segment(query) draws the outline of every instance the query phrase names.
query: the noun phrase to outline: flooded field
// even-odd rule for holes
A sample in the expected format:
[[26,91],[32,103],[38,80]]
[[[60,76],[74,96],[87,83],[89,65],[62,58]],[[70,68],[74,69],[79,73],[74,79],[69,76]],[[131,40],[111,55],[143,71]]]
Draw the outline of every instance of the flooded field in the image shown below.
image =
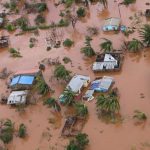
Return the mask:
[[[150,150],[150,108],[150,62],[150,52],[148,48],[139,53],[135,54],[125,53],[122,69],[120,72],[102,73],[94,74],[91,68],[93,61],[92,59],[86,59],[84,55],[79,51],[84,44],[88,26],[96,26],[99,30],[99,34],[92,37],[92,47],[96,52],[100,52],[100,48],[99,44],[102,42],[103,38],[107,38],[111,40],[115,49],[121,49],[122,44],[124,41],[128,41],[134,38],[138,38],[140,33],[136,32],[130,35],[129,38],[125,37],[123,33],[104,33],[101,28],[105,18],[114,17],[120,17],[117,3],[113,0],[108,0],[108,10],[103,10],[103,6],[101,4],[89,5],[88,15],[82,20],[77,22],[74,30],[70,24],[70,26],[58,29],[62,32],[62,41],[68,38],[72,39],[74,42],[74,46],[69,49],[63,47],[63,45],[59,48],[53,48],[49,51],[46,50],[47,46],[45,40],[48,30],[39,30],[39,36],[35,36],[33,33],[29,33],[19,36],[14,36],[18,31],[10,33],[5,30],[0,30],[0,35],[8,35],[10,38],[10,46],[20,50],[20,52],[23,57],[19,58],[14,58],[10,57],[10,54],[7,49],[0,49],[0,70],[5,67],[9,70],[13,72],[20,70],[25,70],[34,68],[38,68],[38,62],[46,58],[55,58],[59,56],[59,60],[64,64],[65,63],[61,60],[66,56],[71,59],[72,63],[65,64],[66,68],[72,72],[72,74],[78,74],[89,75],[93,81],[98,76],[106,75],[114,77],[115,81],[115,85],[119,90],[120,99],[119,100],[121,109],[120,112],[123,118],[122,123],[112,124],[107,124],[98,119],[96,112],[96,100],[84,103],[88,106],[89,113],[89,117],[83,129],[83,132],[88,134],[90,142],[86,150]],[[10,150],[64,150],[69,141],[67,138],[61,137],[61,132],[65,119],[64,112],[66,108],[62,106],[62,111],[61,115],[56,113],[51,109],[44,106],[42,100],[37,100],[37,104],[28,106],[25,108],[25,112],[18,112],[16,108],[11,107],[7,105],[0,105],[0,119],[4,119],[8,118],[15,122],[15,126],[18,127],[20,123],[24,123],[27,127],[27,131],[28,135],[25,139],[21,139],[15,135],[11,142],[5,146]],[[144,12],[149,6],[144,4],[150,0],[137,0],[137,2],[127,7],[123,5],[120,6],[122,25],[131,26],[132,21],[128,18],[139,12]],[[55,79],[50,80],[54,70],[54,67],[46,65],[46,69],[43,73],[46,83],[55,91],[54,95],[57,99],[63,91],[66,85],[62,85]],[[46,17],[47,23],[58,20],[62,17],[59,16],[60,10],[64,9],[64,5],[54,6],[54,1],[50,0],[46,0],[49,11]],[[147,121],[139,125],[135,124],[135,122],[132,118],[135,110],[139,110],[143,112],[147,115]],[[0,80],[0,94],[7,92],[7,84],[9,78],[4,80]],[[38,40],[35,47],[31,48],[29,46],[30,37],[34,37]],[[149,23],[143,15],[138,26],[139,28],[144,24]],[[33,22],[34,14],[28,15],[31,21],[31,25]],[[48,123],[51,117],[55,120],[55,124]],[[9,15],[10,19],[14,19],[15,15]]]

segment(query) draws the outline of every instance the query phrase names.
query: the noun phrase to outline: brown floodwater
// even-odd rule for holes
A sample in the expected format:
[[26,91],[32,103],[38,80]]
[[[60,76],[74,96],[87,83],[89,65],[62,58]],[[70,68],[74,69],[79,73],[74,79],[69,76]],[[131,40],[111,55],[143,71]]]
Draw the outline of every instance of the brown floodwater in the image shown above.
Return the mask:
[[[72,66],[70,63],[65,65],[74,75],[74,73],[86,75],[90,75],[92,81],[97,76],[107,75],[115,77],[115,86],[118,87],[120,96],[121,114],[123,118],[123,122],[120,124],[106,124],[100,120],[98,118],[96,114],[95,100],[86,103],[89,110],[89,118],[82,131],[89,135],[90,142],[89,145],[88,150],[132,150],[136,148],[138,150],[150,150],[150,120],[149,122],[150,114],[150,61],[150,52],[148,49],[139,54],[126,54],[121,72],[115,73],[108,73],[94,74],[91,69],[91,65],[92,61],[87,59],[79,52],[84,43],[84,37],[88,34],[86,30],[88,26],[94,26],[99,28],[100,32],[98,36],[93,37],[92,45],[96,52],[100,51],[99,45],[102,41],[102,38],[107,38],[113,41],[113,45],[115,49],[120,49],[123,41],[131,39],[134,37],[138,38],[138,32],[136,32],[127,38],[121,33],[117,34],[111,33],[103,33],[101,27],[105,18],[110,17],[119,17],[119,13],[117,5],[113,0],[109,0],[108,10],[103,10],[103,8],[100,4],[90,6],[88,17],[83,21],[78,21],[74,30],[71,26],[61,29],[63,35],[62,39],[69,38],[73,39],[75,43],[71,49],[67,49],[62,46],[57,49],[53,49],[50,51],[46,51],[46,44],[45,39],[48,31],[39,31],[39,36],[35,36],[34,34],[30,33],[20,36],[15,36],[15,32],[10,34],[3,30],[2,34],[10,36],[10,47],[19,48],[22,56],[22,58],[12,58],[7,50],[0,50],[0,70],[5,67],[14,72],[21,70],[26,70],[38,67],[38,63],[45,58],[55,58],[59,56],[61,63],[64,56],[70,57],[72,61]],[[65,145],[68,143],[68,139],[61,138],[61,131],[64,122],[66,109],[64,107],[61,114],[55,114],[52,109],[43,106],[42,100],[39,100],[36,105],[32,105],[25,108],[25,112],[18,112],[17,110],[6,105],[0,105],[0,119],[10,118],[14,122],[17,129],[20,123],[24,123],[27,127],[28,136],[24,139],[21,139],[15,136],[12,142],[6,146],[11,150],[48,150],[54,148],[58,150],[63,150]],[[125,25],[130,26],[133,21],[128,18],[141,10],[143,13],[148,6],[144,4],[150,0],[137,0],[136,4],[132,5],[128,7],[120,6],[122,23]],[[54,96],[58,98],[65,86],[58,82],[52,78],[54,67],[50,66],[46,66],[46,69],[44,73],[44,78],[51,88],[55,90]],[[49,13],[47,13],[47,23],[60,20],[59,11],[65,8],[62,6],[54,7],[54,1],[47,1],[49,9]],[[137,109],[146,113],[148,119],[144,124],[136,125],[134,120],[132,119],[133,113]],[[6,80],[0,80],[0,94],[7,92]],[[29,48],[29,41],[30,37],[35,37],[39,40],[34,48]],[[140,25],[145,23],[148,21],[143,17],[141,17],[142,21]],[[33,23],[34,15],[29,15],[32,24]],[[49,123],[49,119],[55,120],[56,124]],[[13,17],[9,16],[13,21]],[[142,99],[141,94],[144,95]]]

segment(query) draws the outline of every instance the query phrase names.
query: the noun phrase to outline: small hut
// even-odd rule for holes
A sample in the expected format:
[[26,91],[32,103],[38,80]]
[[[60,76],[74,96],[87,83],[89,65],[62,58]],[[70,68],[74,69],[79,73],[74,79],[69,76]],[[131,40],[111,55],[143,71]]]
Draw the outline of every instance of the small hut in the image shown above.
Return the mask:
[[9,46],[9,40],[8,36],[1,36],[0,39],[0,48],[5,48]]

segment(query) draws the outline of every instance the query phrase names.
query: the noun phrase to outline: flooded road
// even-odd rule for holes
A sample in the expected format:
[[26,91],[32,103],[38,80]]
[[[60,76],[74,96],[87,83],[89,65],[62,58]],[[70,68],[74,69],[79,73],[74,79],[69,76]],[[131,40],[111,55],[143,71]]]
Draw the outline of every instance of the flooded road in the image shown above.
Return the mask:
[[[62,59],[65,56],[69,57],[72,61],[72,66],[70,63],[65,64],[66,68],[72,71],[72,74],[77,74],[90,75],[92,80],[97,76],[107,75],[115,77],[115,86],[118,87],[120,96],[121,114],[123,118],[123,122],[120,124],[106,124],[99,120],[96,113],[96,109],[95,100],[86,103],[89,110],[89,118],[83,130],[83,131],[89,135],[90,144],[89,145],[88,150],[144,150],[150,150],[150,108],[150,55],[150,50],[146,50],[140,54],[126,54],[121,72],[117,73],[112,73],[94,74],[91,69],[91,61],[87,61],[79,49],[84,46],[85,37],[87,34],[87,26],[95,26],[99,28],[100,32],[98,36],[93,37],[92,46],[96,52],[100,52],[99,44],[102,42],[102,38],[107,38],[111,40],[115,49],[120,49],[121,46],[124,40],[128,40],[138,36],[138,32],[136,32],[127,38],[122,33],[114,34],[110,33],[106,34],[102,32],[101,28],[103,21],[106,17],[119,17],[118,7],[113,0],[109,0],[109,4],[108,11],[102,11],[103,7],[98,4],[89,6],[90,13],[84,22],[80,21],[77,22],[75,30],[70,26],[62,29],[64,35],[63,40],[66,38],[70,38],[74,40],[75,44],[72,48],[68,50],[62,46],[57,49],[53,49],[50,51],[46,51],[46,44],[45,39],[47,31],[39,30],[39,37],[29,33],[21,36],[15,36],[15,33],[10,34],[5,31],[2,33],[10,36],[10,43],[12,47],[20,49],[20,53],[24,57],[20,58],[12,58],[7,50],[0,50],[0,69],[5,67],[14,72],[19,70],[30,69],[38,67],[38,63],[45,58],[55,58],[59,56],[60,61],[63,63]],[[68,139],[61,138],[61,131],[66,116],[62,112],[62,117],[58,116],[54,116],[54,112],[49,108],[43,105],[42,100],[39,100],[36,105],[32,105],[25,108],[25,112],[20,113],[14,108],[4,105],[0,105],[0,119],[10,118],[15,124],[16,129],[20,123],[24,123],[27,127],[27,131],[28,135],[25,139],[21,139],[15,136],[12,142],[7,145],[9,150],[51,150],[49,149],[63,150],[68,141]],[[137,3],[128,7],[120,6],[122,23],[125,25],[130,26],[132,21],[128,18],[139,11],[145,12],[143,11],[149,7],[144,4],[149,0],[137,0]],[[43,74],[46,81],[55,91],[54,95],[57,99],[66,85],[62,85],[55,80],[49,81],[53,73],[54,67],[46,66],[46,70]],[[62,5],[54,8],[53,1],[47,1],[50,12],[47,17],[47,22],[49,23],[55,19],[60,20],[59,11],[63,9]],[[132,118],[135,110],[139,110],[143,112],[147,115],[148,119],[144,124],[136,126],[134,121]],[[0,94],[7,91],[6,80],[0,80]],[[38,41],[34,48],[29,48],[29,41],[30,37],[36,37]],[[49,123],[49,118],[58,118],[59,126],[55,128],[53,124]],[[142,24],[147,23],[145,18],[141,16]],[[144,95],[142,98],[140,94]]]

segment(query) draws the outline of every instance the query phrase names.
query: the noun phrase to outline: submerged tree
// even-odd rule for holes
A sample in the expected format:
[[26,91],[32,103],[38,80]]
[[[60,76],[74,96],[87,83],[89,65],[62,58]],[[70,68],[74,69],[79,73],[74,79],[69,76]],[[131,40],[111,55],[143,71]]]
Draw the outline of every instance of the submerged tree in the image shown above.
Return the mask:
[[81,48],[81,52],[84,53],[85,56],[90,57],[94,56],[95,55],[95,51],[94,50],[91,46],[91,43],[90,43],[92,40],[93,39],[87,36],[86,39],[85,43],[85,47]]
[[147,118],[146,114],[138,110],[136,110],[135,109],[133,118],[135,118],[139,120],[140,121],[145,121]]
[[81,103],[76,103],[75,106],[76,112],[78,116],[82,117],[86,117],[88,114],[88,109],[86,105]]
[[113,50],[112,42],[109,40],[105,38],[103,38],[104,42],[100,44],[101,50],[103,50],[105,53],[110,52]]
[[105,8],[109,7],[108,6],[108,1],[106,0],[99,0],[99,1],[104,7]]
[[69,145],[68,145],[66,150],[85,150],[85,149],[89,142],[88,135],[84,133],[80,133],[75,137],[76,138],[70,141]]
[[146,47],[150,47],[150,25],[149,24],[145,24],[141,29],[139,32],[140,34],[141,39],[142,38],[143,43]]
[[136,52],[142,49],[143,48],[143,44],[140,40],[133,38],[131,42],[130,40],[127,45],[128,50],[131,52]]
[[24,138],[26,135],[26,126],[22,123],[21,125],[20,123],[18,134],[20,138]]
[[50,91],[50,89],[48,85],[44,80],[42,77],[38,76],[36,79],[36,87],[38,90],[40,94],[45,95]]
[[75,100],[74,102],[75,97],[75,93],[70,89],[71,90],[68,89],[64,91],[63,95],[64,99],[65,99],[64,104],[68,106],[73,106],[71,105],[75,104]]
[[121,3],[127,6],[136,2],[136,0],[125,0]]
[[54,76],[59,80],[63,80],[68,81],[66,80],[70,79],[70,75],[71,71],[67,70],[64,65],[60,65],[56,66],[56,67],[54,71]]
[[4,143],[8,143],[13,139],[14,125],[12,121],[8,119],[7,120],[3,122],[4,121],[1,122],[0,129],[0,138]]
[[118,102],[118,97],[116,93],[114,95],[114,92],[112,92],[107,95],[105,95],[103,94],[97,97],[97,101],[96,104],[97,108],[103,118],[103,115],[107,115],[113,117],[115,117],[115,114],[118,113],[119,113],[120,107],[119,100]]
[[51,98],[53,97],[49,98],[43,102],[45,103],[43,104],[50,106],[48,107],[53,107],[55,111],[61,111],[61,107],[60,106],[55,99],[56,98]]

